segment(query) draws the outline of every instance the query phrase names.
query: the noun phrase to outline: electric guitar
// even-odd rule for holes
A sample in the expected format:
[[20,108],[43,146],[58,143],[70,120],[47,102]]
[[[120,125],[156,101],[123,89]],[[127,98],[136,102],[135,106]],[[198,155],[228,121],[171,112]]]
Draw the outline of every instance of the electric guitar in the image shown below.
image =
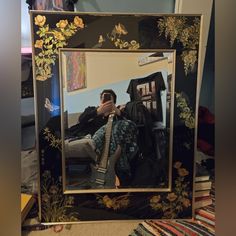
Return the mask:
[[105,131],[105,142],[101,157],[100,156],[100,161],[98,165],[92,167],[92,172],[91,176],[94,187],[97,188],[115,188],[116,186],[116,182],[115,165],[120,156],[121,152],[121,148],[122,147],[118,146],[114,154],[110,156],[109,155],[110,139],[111,141],[112,129],[113,119],[115,115],[116,114],[112,113],[109,116]]

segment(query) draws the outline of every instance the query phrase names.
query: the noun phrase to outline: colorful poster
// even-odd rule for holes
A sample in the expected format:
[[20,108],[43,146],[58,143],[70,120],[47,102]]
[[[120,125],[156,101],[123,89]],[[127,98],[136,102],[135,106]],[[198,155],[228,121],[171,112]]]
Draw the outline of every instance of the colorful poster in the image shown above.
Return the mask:
[[70,92],[81,89],[86,88],[86,64],[85,53],[83,52],[67,52],[66,55],[66,79],[65,77],[66,82],[67,92]]

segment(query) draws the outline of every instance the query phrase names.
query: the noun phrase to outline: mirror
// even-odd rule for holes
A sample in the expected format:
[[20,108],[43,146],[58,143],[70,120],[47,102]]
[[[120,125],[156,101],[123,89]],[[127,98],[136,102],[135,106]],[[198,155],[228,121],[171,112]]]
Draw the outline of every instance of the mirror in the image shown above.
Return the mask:
[[174,93],[175,51],[149,50],[132,51],[128,50],[104,50],[70,49],[59,49],[60,67],[61,117],[63,183],[64,193],[109,192],[125,192],[170,191],[171,187],[173,119]]
[[[201,65],[199,54],[202,28],[202,15],[166,14],[127,14],[64,12],[32,11],[30,14],[32,30],[32,55],[35,101],[35,111],[36,143],[39,167],[39,218],[42,223],[63,223],[87,221],[154,219],[192,219],[194,211],[194,183],[195,173],[194,164],[197,139],[197,110],[199,102],[199,84]],[[108,128],[100,130],[103,135],[97,136],[101,138],[100,147],[98,140],[93,138],[96,132],[85,140],[78,138],[78,118],[87,106],[94,106],[98,108],[94,114],[105,114],[100,124],[106,122]],[[156,83],[136,83],[145,77],[162,78],[166,89],[158,93]],[[106,92],[102,98],[108,101],[104,109],[99,108],[101,91],[108,88],[114,90],[117,96],[116,106],[114,105],[115,97]],[[160,103],[162,108],[162,121],[150,120],[160,115]],[[100,171],[100,175],[92,179],[93,167]],[[104,143],[112,147],[102,150]],[[103,178],[107,172],[113,178]],[[114,159],[102,158],[107,154]],[[159,97],[159,107],[154,102]],[[113,167],[112,171],[106,171],[109,166]],[[120,118],[118,107],[123,112]],[[125,114],[130,114],[124,122]],[[149,139],[144,135],[147,130]],[[117,133],[123,134],[116,139]],[[94,128],[90,122],[89,129]],[[137,123],[130,121],[132,117]],[[71,103],[73,96],[75,101]]]

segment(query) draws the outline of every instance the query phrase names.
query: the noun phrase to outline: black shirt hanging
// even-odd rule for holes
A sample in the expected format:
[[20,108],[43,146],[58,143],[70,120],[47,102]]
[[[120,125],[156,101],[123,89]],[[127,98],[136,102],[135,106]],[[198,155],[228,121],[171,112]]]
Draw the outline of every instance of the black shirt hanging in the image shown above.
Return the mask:
[[131,101],[142,101],[144,105],[145,105],[152,115],[153,119],[153,121],[160,121],[160,123],[163,119],[162,110],[161,91],[165,90],[166,88],[161,72],[156,72],[154,73],[149,75],[145,77],[141,78],[132,79],[129,84],[127,91],[127,92],[130,96]]

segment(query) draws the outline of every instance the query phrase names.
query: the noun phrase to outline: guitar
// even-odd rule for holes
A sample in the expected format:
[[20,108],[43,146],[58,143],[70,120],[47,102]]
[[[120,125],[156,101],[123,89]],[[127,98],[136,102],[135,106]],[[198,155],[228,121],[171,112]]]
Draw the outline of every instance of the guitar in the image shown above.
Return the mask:
[[113,119],[115,114],[111,113],[109,116],[105,131],[105,141],[104,146],[100,160],[99,164],[95,166],[92,167],[92,171],[91,178],[93,183],[91,184],[95,185],[95,188],[115,188],[116,186],[116,182],[115,165],[121,154],[121,147],[118,145],[117,149],[113,155],[109,156],[109,150],[112,131],[112,129]]

